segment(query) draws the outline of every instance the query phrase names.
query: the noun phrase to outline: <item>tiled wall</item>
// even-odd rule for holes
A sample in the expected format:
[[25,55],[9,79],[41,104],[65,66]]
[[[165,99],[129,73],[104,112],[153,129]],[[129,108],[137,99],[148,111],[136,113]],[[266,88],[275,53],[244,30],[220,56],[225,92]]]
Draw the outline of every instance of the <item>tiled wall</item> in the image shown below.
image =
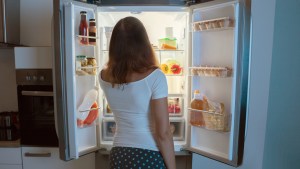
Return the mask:
[[18,111],[17,96],[16,78],[15,73],[14,53],[14,49],[0,49],[0,112],[7,111]]

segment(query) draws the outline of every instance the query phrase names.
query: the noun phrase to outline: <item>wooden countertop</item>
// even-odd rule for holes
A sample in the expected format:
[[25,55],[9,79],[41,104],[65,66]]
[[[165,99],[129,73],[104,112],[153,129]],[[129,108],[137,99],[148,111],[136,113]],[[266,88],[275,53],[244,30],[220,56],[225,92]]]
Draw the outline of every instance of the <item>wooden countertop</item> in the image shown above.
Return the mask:
[[13,141],[0,141],[0,148],[3,147],[20,147],[21,146],[20,141],[20,139]]

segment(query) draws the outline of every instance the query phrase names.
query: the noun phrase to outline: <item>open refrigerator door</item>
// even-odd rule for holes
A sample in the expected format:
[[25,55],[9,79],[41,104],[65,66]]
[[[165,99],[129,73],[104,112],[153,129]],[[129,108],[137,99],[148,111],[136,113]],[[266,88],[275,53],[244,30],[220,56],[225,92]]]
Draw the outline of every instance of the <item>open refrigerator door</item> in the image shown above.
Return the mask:
[[191,13],[190,17],[191,25],[191,41],[192,39],[191,52],[192,56],[189,61],[189,73],[188,80],[189,86],[188,121],[189,125],[188,130],[188,150],[231,165],[236,166],[240,163],[243,146],[244,128],[244,119],[246,108],[245,104],[247,88],[244,86],[248,84],[246,78],[248,70],[248,57],[243,46],[245,41],[249,40],[243,34],[245,24],[243,14],[244,7],[241,2],[233,0],[229,1],[214,1],[202,4],[191,6]]
[[98,117],[101,105],[99,96],[98,71],[99,70],[97,65],[98,59],[96,56],[98,39],[95,34],[90,34],[94,31],[88,30],[93,27],[96,28],[97,6],[73,1],[67,1],[63,4],[64,18],[64,37],[65,43],[64,49],[65,53],[64,64],[65,68],[63,73],[65,78],[63,92],[66,98],[65,102],[59,104],[65,104],[65,112],[58,112],[58,115],[65,113],[66,119],[66,124],[58,123],[58,131],[65,133],[64,138],[60,138],[60,143],[64,140],[64,145],[60,144],[60,151],[64,151],[65,156],[60,158],[65,160],[76,159],[80,156],[94,151],[98,149],[98,129]]

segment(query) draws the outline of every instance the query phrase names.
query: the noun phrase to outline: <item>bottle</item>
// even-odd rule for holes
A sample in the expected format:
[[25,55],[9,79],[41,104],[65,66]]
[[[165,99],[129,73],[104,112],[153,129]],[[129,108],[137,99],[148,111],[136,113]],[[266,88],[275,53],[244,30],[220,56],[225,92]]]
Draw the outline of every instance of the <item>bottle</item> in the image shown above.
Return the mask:
[[90,19],[89,22],[89,44],[92,45],[96,45],[96,35],[97,31],[95,19]]
[[[88,25],[86,19],[87,13],[86,11],[82,11],[80,12],[81,18],[81,19],[79,27],[79,35],[84,36],[88,36]],[[86,37],[80,37],[82,38],[78,38],[80,39],[80,43],[84,45],[87,45],[88,43],[88,38]]]
[[203,127],[205,126],[205,122],[203,116],[203,112],[201,111],[196,111],[198,110],[202,110],[207,111],[208,109],[208,105],[206,97],[202,94],[201,94],[199,90],[195,90],[194,93],[194,97],[192,101],[191,102],[191,108],[196,110],[191,110],[190,123],[195,126]]

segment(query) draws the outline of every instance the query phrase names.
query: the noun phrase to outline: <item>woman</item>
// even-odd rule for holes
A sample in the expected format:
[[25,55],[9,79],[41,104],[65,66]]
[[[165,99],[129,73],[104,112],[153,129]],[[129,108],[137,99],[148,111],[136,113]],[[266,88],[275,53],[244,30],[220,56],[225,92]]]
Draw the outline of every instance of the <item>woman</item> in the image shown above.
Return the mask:
[[146,31],[142,23],[137,19],[133,17],[127,17],[120,20],[115,26],[112,33],[109,49],[109,60],[106,67],[101,72],[99,76],[100,85],[111,109],[114,114],[114,118],[117,126],[112,149],[110,155],[110,169],[120,168],[122,169],[129,168],[148,168],[152,169],[156,168],[160,168],[176,169],[175,160],[173,138],[169,126],[169,118],[167,108],[167,100],[168,90],[166,78],[160,69],[157,62]]

